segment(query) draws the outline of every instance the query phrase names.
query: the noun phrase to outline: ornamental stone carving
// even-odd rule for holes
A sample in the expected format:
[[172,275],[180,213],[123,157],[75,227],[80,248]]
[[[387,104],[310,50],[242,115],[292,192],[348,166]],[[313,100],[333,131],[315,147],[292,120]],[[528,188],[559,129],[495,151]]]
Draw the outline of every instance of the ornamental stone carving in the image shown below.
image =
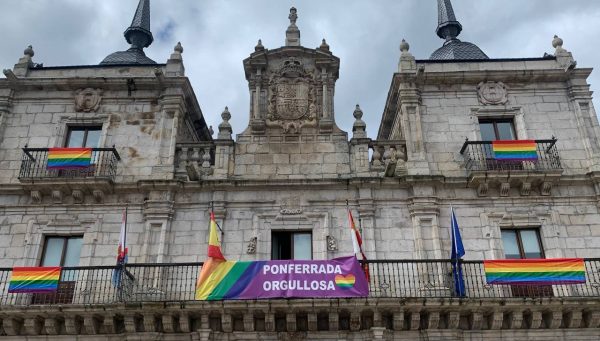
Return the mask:
[[328,235],[327,237],[326,235],[327,247],[328,251],[337,251],[338,249],[337,241],[336,238],[330,235]]
[[86,89],[77,90],[75,100],[75,108],[77,112],[95,112],[99,107],[102,96],[102,91],[99,89],[86,88]]
[[493,105],[504,104],[508,101],[507,94],[507,89],[505,83],[500,82],[487,81],[489,82],[480,82],[477,87],[478,91],[478,98],[480,102],[485,105]]
[[291,57],[284,61],[280,68],[272,74],[269,80],[269,97],[267,111],[267,125],[274,127],[281,127],[285,133],[299,133],[300,129],[305,126],[316,126],[317,106],[315,78],[311,72],[307,72],[299,59]]
[[248,243],[246,253],[249,254],[256,254],[257,242],[257,237],[255,236],[256,237],[252,237]]

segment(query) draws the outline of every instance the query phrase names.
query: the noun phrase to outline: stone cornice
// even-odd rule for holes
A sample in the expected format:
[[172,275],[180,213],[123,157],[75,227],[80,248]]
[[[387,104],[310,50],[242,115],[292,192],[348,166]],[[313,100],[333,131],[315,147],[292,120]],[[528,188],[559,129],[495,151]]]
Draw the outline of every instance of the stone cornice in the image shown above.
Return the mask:
[[[489,336],[501,334],[509,339],[511,335],[543,336],[552,337],[552,331],[561,328],[561,335],[597,335],[600,324],[600,301],[597,297],[581,299],[563,297],[542,299],[476,299],[441,298],[413,299],[407,298],[319,299],[260,301],[196,301],[165,303],[148,302],[96,305],[25,306],[3,307],[0,315],[4,332],[8,336],[31,336],[42,335],[49,340],[82,335],[101,335],[106,338],[114,339],[138,334],[170,339],[180,337],[208,340],[211,335],[219,339],[232,338],[234,331],[244,332],[247,337],[257,339],[261,336],[301,332],[308,339],[319,339],[325,336],[336,336],[341,329],[345,336],[353,335],[362,339],[374,339],[374,335],[385,334],[391,338],[408,337],[414,332],[416,338],[430,332],[454,338],[457,333],[468,335],[472,330],[480,337],[490,332]],[[285,318],[282,325],[276,324],[276,318]],[[212,323],[211,317],[218,317],[218,324]],[[303,318],[307,319],[306,323],[298,323]],[[243,324],[234,323],[240,318]]]

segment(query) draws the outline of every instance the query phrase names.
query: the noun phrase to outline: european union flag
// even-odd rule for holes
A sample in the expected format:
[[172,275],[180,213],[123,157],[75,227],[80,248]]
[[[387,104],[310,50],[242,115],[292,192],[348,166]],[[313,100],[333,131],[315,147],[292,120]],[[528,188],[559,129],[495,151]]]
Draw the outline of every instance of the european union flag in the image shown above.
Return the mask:
[[465,255],[465,252],[458,224],[453,207],[451,207],[451,230],[452,246],[451,255],[452,271],[454,282],[454,291],[457,296],[462,297],[466,296],[466,291],[463,276],[462,269],[462,265],[459,260]]

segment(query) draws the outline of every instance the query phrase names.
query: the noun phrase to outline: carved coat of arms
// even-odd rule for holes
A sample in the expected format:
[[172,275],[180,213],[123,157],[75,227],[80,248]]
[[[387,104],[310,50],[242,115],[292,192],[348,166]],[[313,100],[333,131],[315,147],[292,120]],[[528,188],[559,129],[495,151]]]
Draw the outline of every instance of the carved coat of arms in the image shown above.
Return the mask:
[[480,102],[485,105],[504,104],[508,101],[507,93],[507,89],[505,83],[499,82],[487,81],[489,82],[480,82],[477,87],[478,91],[478,97]]
[[295,133],[303,126],[316,124],[317,104],[315,90],[315,81],[313,75],[305,70],[301,62],[294,58],[289,58],[283,62],[283,64],[277,72],[272,75],[269,82],[269,95],[267,124],[270,126],[281,126],[286,133]]
[[99,108],[100,102],[102,98],[102,92],[100,89],[86,88],[86,89],[77,90],[75,100],[75,108],[77,112],[95,112]]

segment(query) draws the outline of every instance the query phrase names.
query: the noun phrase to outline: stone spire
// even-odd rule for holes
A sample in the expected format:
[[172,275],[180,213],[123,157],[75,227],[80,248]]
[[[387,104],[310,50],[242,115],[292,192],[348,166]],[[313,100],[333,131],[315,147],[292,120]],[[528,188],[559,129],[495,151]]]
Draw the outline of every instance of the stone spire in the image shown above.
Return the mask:
[[124,33],[126,40],[132,46],[126,51],[116,52],[108,56],[100,63],[101,65],[114,64],[157,64],[155,62],[146,56],[143,50],[144,48],[149,46],[153,41],[153,36],[150,30],[150,0],[139,0],[137,8],[131,24]]
[[438,25],[436,31],[437,35],[441,38],[447,41],[454,39],[459,35],[462,30],[462,26],[457,20],[455,16],[451,2],[451,0],[438,0]]
[[153,36],[150,30],[150,0],[140,0],[131,24],[124,33],[124,35],[128,43],[132,45],[132,48],[136,48],[141,49],[149,46],[153,41]]
[[286,31],[286,35],[285,46],[300,46],[300,31],[296,25],[296,21],[298,17],[296,8],[290,8],[290,13],[288,17],[290,21],[290,25],[288,27]]

